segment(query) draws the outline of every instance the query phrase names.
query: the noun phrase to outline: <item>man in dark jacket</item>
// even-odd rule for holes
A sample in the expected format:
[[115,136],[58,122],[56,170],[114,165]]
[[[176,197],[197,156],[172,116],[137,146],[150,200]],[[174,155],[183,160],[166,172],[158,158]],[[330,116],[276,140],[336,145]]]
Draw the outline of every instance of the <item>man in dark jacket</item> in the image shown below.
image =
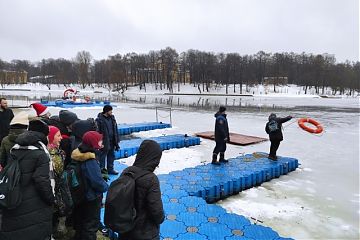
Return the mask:
[[9,156],[10,152],[10,149],[15,145],[15,141],[18,136],[23,133],[27,130],[29,124],[28,115],[26,112],[22,111],[22,112],[17,113],[10,123],[10,128],[9,135],[4,138],[3,139],[1,143],[0,152],[0,170],[2,166],[4,168],[7,164],[7,160]]
[[[226,149],[226,143],[230,141],[230,138],[227,117],[226,112],[225,114],[226,109],[224,106],[220,106],[219,110],[215,115],[216,120],[215,123],[215,139],[216,145],[213,151],[213,153],[212,164],[219,165],[220,165],[220,162],[227,163],[228,161],[229,160],[225,160],[224,156]],[[220,152],[220,155],[219,162],[217,162],[217,156]]]
[[89,131],[84,134],[81,143],[78,148],[73,151],[71,156],[73,160],[79,162],[81,165],[81,170],[83,175],[83,179],[85,183],[85,200],[77,206],[75,207],[73,217],[74,215],[74,225],[76,232],[74,240],[96,240],[96,233],[98,229],[100,218],[100,214],[102,194],[108,190],[108,186],[102,177],[98,161],[96,160],[95,151],[103,147],[101,134],[95,131]]
[[4,98],[0,98],[0,142],[1,142],[3,138],[9,134],[10,124],[11,120],[13,119],[14,115],[11,109],[9,107],[8,109],[7,100]]
[[21,174],[20,181],[20,190],[22,194],[22,202],[17,208],[10,210],[4,209],[0,237],[1,240],[39,240],[50,239],[52,231],[52,222],[54,197],[50,181],[49,171],[50,173],[49,157],[43,147],[47,145],[47,135],[49,131],[48,126],[40,120],[30,121],[29,127],[29,131],[23,133],[19,135],[11,152],[15,158],[19,160]]
[[121,239],[126,239],[130,240],[135,239],[159,239],[160,224],[163,222],[165,217],[161,197],[160,186],[158,178],[153,172],[160,162],[162,151],[158,143],[152,140],[144,140],[141,144],[134,163],[133,166],[127,168],[123,171],[123,175],[127,172],[133,172],[135,175],[140,172],[147,171],[148,173],[138,178],[136,181],[135,197],[134,197],[137,216],[135,222],[135,227],[129,232],[121,235]]
[[266,133],[269,134],[269,138],[271,143],[270,148],[270,152],[268,158],[272,160],[277,160],[277,158],[276,153],[279,147],[280,143],[283,139],[282,128],[282,123],[284,123],[292,119],[292,116],[288,116],[284,118],[277,118],[276,114],[272,113],[268,116],[268,121],[265,128]]
[[103,143],[104,147],[101,151],[100,157],[99,158],[101,170],[102,169],[106,168],[105,163],[107,163],[107,170],[108,174],[115,175],[119,173],[113,169],[115,156],[114,150],[119,150],[119,137],[118,133],[117,124],[114,116],[112,113],[113,108],[109,105],[105,105],[103,108],[103,112],[98,114],[98,116],[96,120],[99,132],[103,134]]

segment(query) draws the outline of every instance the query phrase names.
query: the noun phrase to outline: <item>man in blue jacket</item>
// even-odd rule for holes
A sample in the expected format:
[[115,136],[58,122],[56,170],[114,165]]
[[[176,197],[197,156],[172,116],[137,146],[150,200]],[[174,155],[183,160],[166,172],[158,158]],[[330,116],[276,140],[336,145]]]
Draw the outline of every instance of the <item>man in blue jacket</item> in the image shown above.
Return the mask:
[[[215,139],[216,145],[213,151],[213,153],[212,164],[219,165],[220,165],[220,162],[225,163],[229,162],[224,157],[224,156],[226,149],[226,142],[230,142],[230,138],[227,117],[226,112],[225,114],[226,109],[224,106],[220,106],[219,110],[215,115],[216,120],[215,123]],[[217,160],[217,156],[220,153],[219,163]]]
[[117,123],[114,116],[112,112],[113,109],[111,105],[105,105],[103,108],[103,112],[98,114],[96,121],[97,123],[99,132],[103,135],[103,143],[104,147],[101,151],[100,157],[99,158],[101,170],[106,168],[105,163],[107,163],[107,170],[108,174],[115,175],[119,174],[114,169],[114,163],[115,157],[114,150],[119,150],[119,138],[117,126]]
[[81,166],[85,189],[85,200],[74,208],[74,227],[76,231],[75,238],[73,239],[86,240],[96,240],[96,233],[98,229],[100,220],[100,214],[102,194],[108,190],[108,185],[103,179],[98,161],[96,160],[95,151],[102,148],[102,135],[95,131],[88,131],[83,136],[82,141],[78,148],[72,152],[71,157],[74,161],[78,161]]

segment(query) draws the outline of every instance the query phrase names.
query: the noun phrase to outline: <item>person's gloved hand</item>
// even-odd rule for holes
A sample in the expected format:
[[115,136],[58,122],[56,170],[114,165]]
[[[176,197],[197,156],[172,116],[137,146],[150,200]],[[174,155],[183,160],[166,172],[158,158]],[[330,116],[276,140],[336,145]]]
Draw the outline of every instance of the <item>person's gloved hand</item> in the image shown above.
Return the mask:
[[101,168],[102,179],[103,177],[104,181],[108,182],[110,180],[107,169],[103,168],[102,170]]

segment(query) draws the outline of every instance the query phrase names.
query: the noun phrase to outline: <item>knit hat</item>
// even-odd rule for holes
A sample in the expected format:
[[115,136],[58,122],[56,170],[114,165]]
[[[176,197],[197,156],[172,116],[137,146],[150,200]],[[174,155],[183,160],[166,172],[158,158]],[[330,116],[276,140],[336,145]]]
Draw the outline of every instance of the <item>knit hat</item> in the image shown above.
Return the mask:
[[49,132],[49,128],[47,124],[44,121],[40,120],[32,120],[34,121],[30,121],[29,124],[28,130],[42,133],[46,136],[48,136]]
[[48,112],[49,114],[49,109],[45,106],[39,103],[34,103],[30,105],[32,106],[31,107],[36,111],[37,115],[38,116],[40,117],[46,115]]
[[10,127],[13,128],[27,128],[29,124],[28,113],[22,111],[18,113],[14,116],[14,117],[10,123]]
[[106,113],[114,109],[113,108],[111,105],[105,105],[103,108],[103,113]]
[[59,113],[59,118],[61,122],[67,126],[69,126],[75,122],[75,121],[79,120],[76,114],[70,111],[66,110],[61,110]]
[[49,144],[52,144],[55,136],[56,134],[57,133],[61,131],[56,127],[54,126],[49,126],[49,132],[48,136]]
[[222,106],[219,107],[219,112],[225,112],[226,111],[226,107]]
[[99,145],[99,140],[100,142],[103,138],[103,135],[99,133],[96,131],[88,131],[83,135],[82,140],[83,144],[87,145],[95,149],[99,149],[102,147],[100,146]]

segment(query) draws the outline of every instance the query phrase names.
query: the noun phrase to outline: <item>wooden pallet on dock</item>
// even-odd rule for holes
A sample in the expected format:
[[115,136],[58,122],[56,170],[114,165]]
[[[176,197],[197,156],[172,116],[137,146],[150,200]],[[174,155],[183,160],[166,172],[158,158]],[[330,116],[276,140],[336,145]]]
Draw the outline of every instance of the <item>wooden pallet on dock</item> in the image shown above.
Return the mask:
[[[242,146],[254,144],[264,141],[266,141],[269,139],[260,137],[246,135],[234,133],[230,133],[230,144],[238,145],[242,145]],[[196,136],[204,138],[213,140],[215,139],[214,132],[212,131],[206,131],[208,132],[203,132],[195,133]]]

